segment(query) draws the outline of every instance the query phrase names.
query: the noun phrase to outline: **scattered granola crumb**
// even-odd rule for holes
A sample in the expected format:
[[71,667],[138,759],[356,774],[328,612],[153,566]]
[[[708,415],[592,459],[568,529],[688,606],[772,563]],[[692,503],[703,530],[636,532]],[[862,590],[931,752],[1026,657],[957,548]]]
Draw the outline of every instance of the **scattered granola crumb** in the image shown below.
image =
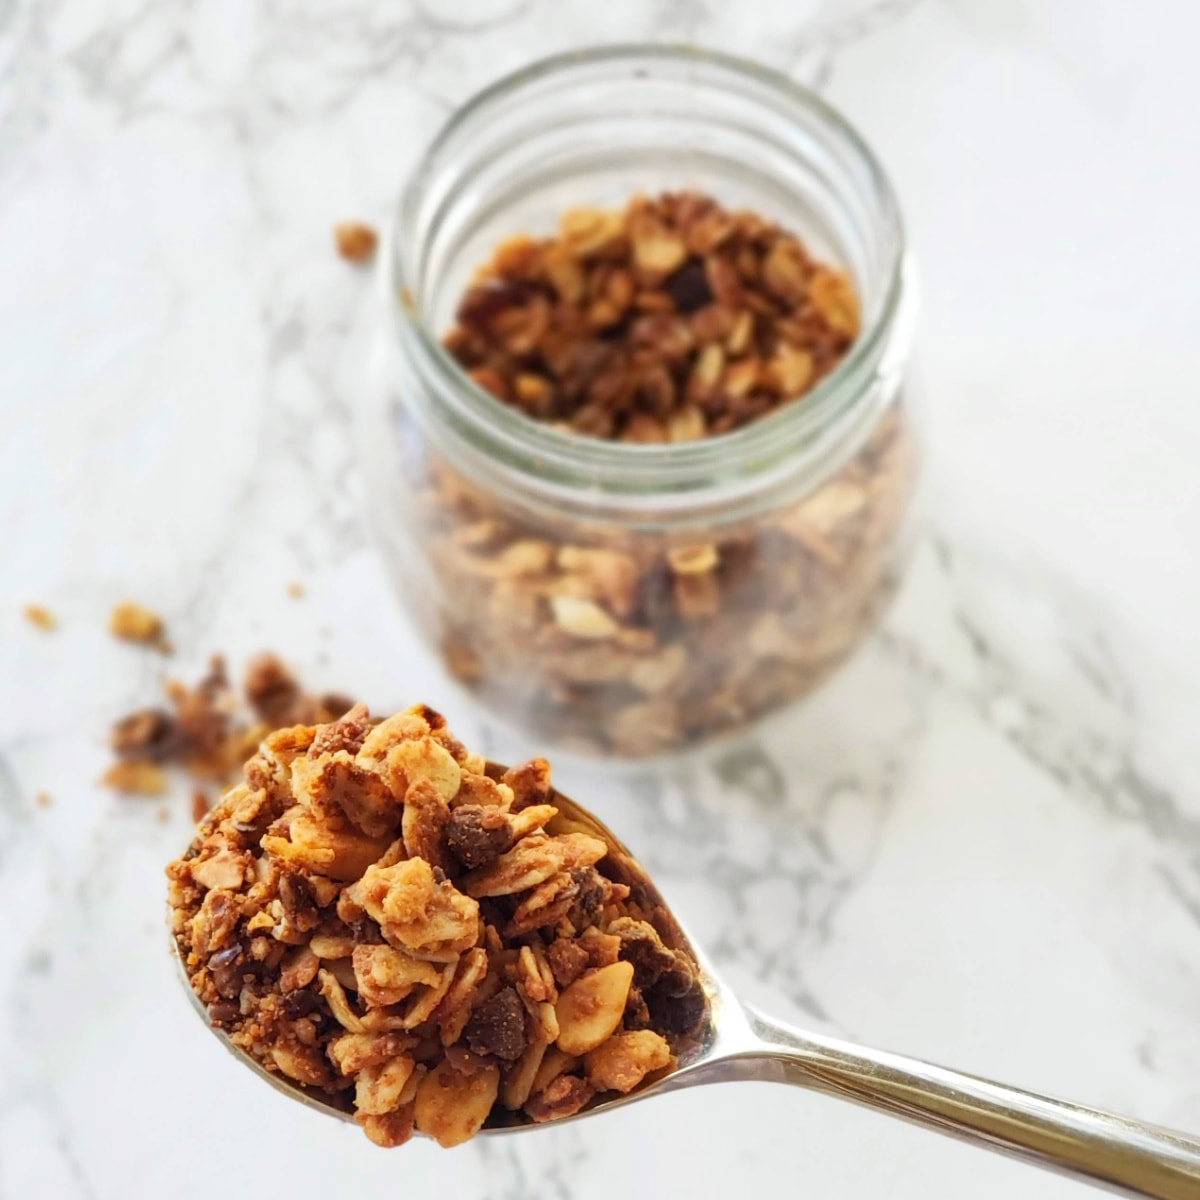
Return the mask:
[[53,797],[48,791],[39,791],[35,797],[35,802],[37,807],[45,809],[50,808],[53,803]]
[[198,824],[203,818],[212,806],[209,798],[203,791],[197,790],[193,792],[191,813],[193,822]]
[[355,221],[338,224],[335,228],[335,243],[341,256],[351,262],[362,263],[369,261],[374,256],[378,242],[378,235],[372,227],[364,223]]
[[103,776],[101,782],[107,786],[129,794],[148,796],[159,796],[167,791],[167,777],[165,772],[159,765],[146,761],[125,760],[113,764]]
[[[110,746],[121,761],[115,766],[165,765],[182,766],[194,779],[227,782],[256,750],[262,739],[275,730],[298,722],[316,723],[334,720],[352,707],[353,699],[336,693],[314,695],[304,692],[292,673],[277,656],[263,653],[249,662],[241,698],[229,679],[223,656],[214,656],[204,677],[191,687],[178,680],[168,681],[165,689],[170,706],[155,706],[131,712],[114,723],[110,733]],[[209,806],[207,797],[198,790],[193,797],[193,814],[197,822]],[[112,783],[130,792],[140,790]]]
[[165,806],[160,805],[156,810],[155,815],[158,822],[164,824],[169,823],[171,816],[171,810]]
[[287,593],[292,598],[298,599],[304,597],[306,593],[306,589],[302,581],[290,581],[287,587]]
[[165,625],[161,617],[153,611],[134,601],[124,601],[115,606],[109,618],[109,632],[120,639],[153,646],[164,653],[170,653],[171,647],[165,636]]
[[[572,1115],[598,1094],[630,1091],[652,1072],[667,1069],[703,1028],[708,1008],[696,965],[681,939],[666,946],[650,922],[671,925],[654,891],[628,856],[574,824],[560,824],[548,764],[539,758],[501,775],[453,737],[439,713],[422,704],[379,722],[358,704],[337,721],[281,728],[265,738],[237,784],[202,818],[190,848],[167,868],[173,933],[192,986],[228,1042],[272,1071],[352,1109],[370,1141],[398,1147],[419,1131],[448,1147],[466,1140],[490,1123],[539,1122]],[[638,940],[637,965],[623,951]]]
[[26,605],[23,610],[24,615],[29,622],[44,632],[51,632],[57,629],[59,623],[55,615],[43,605],[32,603]]

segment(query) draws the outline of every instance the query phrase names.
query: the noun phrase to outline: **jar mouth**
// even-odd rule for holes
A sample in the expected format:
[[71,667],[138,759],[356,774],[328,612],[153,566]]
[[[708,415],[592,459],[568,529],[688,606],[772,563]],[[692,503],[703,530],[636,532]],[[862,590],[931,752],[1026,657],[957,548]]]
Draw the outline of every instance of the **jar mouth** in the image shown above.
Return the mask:
[[[631,496],[661,497],[743,482],[749,487],[776,468],[815,448],[849,421],[885,367],[898,321],[907,270],[902,219],[890,181],[871,149],[849,122],[819,96],[770,68],[728,54],[686,45],[618,44],[543,58],[504,77],[475,94],[454,113],[427,148],[401,196],[388,247],[387,301],[396,318],[400,340],[452,436],[486,455],[498,469],[530,474],[563,488],[618,496],[626,506]],[[881,250],[861,331],[838,366],[802,397],[738,429],[692,442],[649,444],[588,437],[541,422],[500,401],[472,379],[445,347],[428,297],[428,243],[458,195],[471,186],[465,172],[452,169],[462,144],[498,110],[512,107],[522,95],[589,70],[623,73],[632,80],[652,78],[655,71],[679,75],[687,87],[735,89],[750,105],[766,105],[776,121],[793,115],[811,137],[817,132],[836,153],[868,214]],[[570,203],[585,206],[592,198],[578,194]]]

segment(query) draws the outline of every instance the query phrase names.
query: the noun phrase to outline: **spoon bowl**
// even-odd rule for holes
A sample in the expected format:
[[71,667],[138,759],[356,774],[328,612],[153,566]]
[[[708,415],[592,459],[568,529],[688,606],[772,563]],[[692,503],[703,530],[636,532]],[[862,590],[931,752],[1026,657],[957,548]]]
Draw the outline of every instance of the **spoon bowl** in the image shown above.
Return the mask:
[[[551,801],[559,810],[547,827],[550,833],[584,832],[603,840],[610,848],[602,867],[611,880],[628,885],[636,902],[652,914],[666,944],[691,957],[708,1004],[707,1016],[693,1037],[676,1048],[676,1067],[627,1094],[597,1098],[576,1114],[551,1122],[577,1121],[687,1087],[733,1081],[777,1082],[824,1092],[1064,1174],[1076,1176],[1120,1194],[1170,1200],[1200,1199],[1200,1139],[1066,1101],[1042,1096],[891,1053],[866,1048],[787,1025],[741,1002],[690,938],[628,848],[594,814],[556,790]],[[353,1122],[349,1108],[267,1069],[232,1044],[211,1022],[176,955],[179,977],[197,1013],[238,1061],[291,1100],[331,1117]],[[480,1134],[510,1134],[546,1126],[518,1122],[486,1125]],[[506,768],[489,762],[488,774],[498,779]]]

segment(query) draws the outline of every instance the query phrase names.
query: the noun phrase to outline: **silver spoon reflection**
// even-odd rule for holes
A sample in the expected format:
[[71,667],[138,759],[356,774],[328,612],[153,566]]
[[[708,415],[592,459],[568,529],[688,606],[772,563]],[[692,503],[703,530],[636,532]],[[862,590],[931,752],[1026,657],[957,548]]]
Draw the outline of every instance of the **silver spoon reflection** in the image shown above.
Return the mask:
[[[1200,1199],[1200,1139],[1063,1101],[1041,1096],[890,1053],[873,1050],[797,1029],[760,1013],[738,1000],[686,935],[630,852],[594,815],[557,791],[551,801],[560,811],[548,827],[552,833],[583,831],[605,840],[611,851],[604,868],[617,880],[629,884],[645,909],[658,909],[673,937],[673,947],[689,954],[697,965],[709,1004],[709,1017],[690,1045],[679,1046],[677,1068],[627,1095],[597,1099],[575,1116],[548,1123],[585,1119],[605,1111],[695,1085],[745,1080],[777,1082],[825,1092],[1065,1174],[1076,1176],[1123,1194],[1171,1200]],[[179,977],[198,1014],[240,1062],[290,1099],[342,1121],[353,1121],[350,1113],[323,1096],[268,1070],[237,1048],[211,1022],[180,964]],[[509,1134],[543,1126],[530,1123],[485,1127],[482,1133]],[[504,769],[489,763],[489,774],[499,775]]]

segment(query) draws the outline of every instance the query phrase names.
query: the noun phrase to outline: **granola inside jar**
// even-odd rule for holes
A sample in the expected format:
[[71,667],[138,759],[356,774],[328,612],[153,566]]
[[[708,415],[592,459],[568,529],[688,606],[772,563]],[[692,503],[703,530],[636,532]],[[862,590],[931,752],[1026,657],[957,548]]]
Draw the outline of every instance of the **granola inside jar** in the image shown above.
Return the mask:
[[911,542],[917,462],[907,370],[915,301],[896,202],[882,169],[858,136],[816,96],[751,65],[687,49],[631,48],[551,59],[499,83],[462,108],[430,148],[405,194],[387,258],[390,323],[373,362],[375,406],[361,424],[373,513],[400,593],[453,673],[505,718],[573,748],[630,757],[664,753],[737,728],[797,700],[829,675],[868,634],[900,579]]

